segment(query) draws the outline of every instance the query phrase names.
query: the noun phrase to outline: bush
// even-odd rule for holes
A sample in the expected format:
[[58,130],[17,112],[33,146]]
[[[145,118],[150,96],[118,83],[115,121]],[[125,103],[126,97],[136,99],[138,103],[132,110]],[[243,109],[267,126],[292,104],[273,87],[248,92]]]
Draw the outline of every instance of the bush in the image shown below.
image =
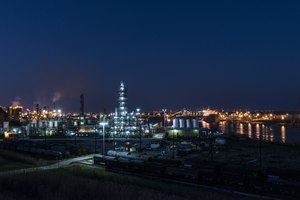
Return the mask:
[[12,161],[25,163],[28,164],[36,164],[36,159],[35,159],[32,157],[19,153],[11,151],[1,150],[0,151],[0,156],[4,159],[8,161]]

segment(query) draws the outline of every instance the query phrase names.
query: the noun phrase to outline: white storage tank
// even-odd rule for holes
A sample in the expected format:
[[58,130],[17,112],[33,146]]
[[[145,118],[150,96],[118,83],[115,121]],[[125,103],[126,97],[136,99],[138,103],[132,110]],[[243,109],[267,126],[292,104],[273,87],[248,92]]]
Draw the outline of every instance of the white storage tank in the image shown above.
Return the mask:
[[178,128],[178,119],[176,117],[174,120],[173,118],[173,123],[172,127],[174,128]]
[[[30,124],[31,127],[37,127],[37,121],[36,120],[32,120],[32,122]],[[3,127],[5,128],[4,121],[3,123]]]
[[50,121],[48,123],[48,127],[51,128],[53,128],[54,122]]
[[199,123],[197,119],[193,119],[192,122],[193,120],[193,128],[199,128]]
[[191,120],[190,119],[186,119],[186,128],[192,128],[191,125]]
[[56,129],[58,126],[58,121],[54,121],[53,127],[54,126]]
[[179,119],[179,124],[180,128],[185,128],[185,120],[183,119]]

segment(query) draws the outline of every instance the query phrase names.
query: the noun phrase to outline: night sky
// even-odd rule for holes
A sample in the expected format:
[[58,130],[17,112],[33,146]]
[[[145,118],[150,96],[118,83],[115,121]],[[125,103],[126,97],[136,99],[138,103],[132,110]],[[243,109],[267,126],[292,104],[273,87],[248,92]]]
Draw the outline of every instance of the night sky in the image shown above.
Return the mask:
[[25,107],[32,108],[33,104],[38,102],[43,106],[50,105],[54,96],[60,96],[56,105],[66,111],[79,111],[79,95],[84,92],[86,99],[86,111],[102,112],[104,108],[112,112],[116,104],[117,90],[122,79],[128,87],[130,108],[140,107],[144,111],[166,109],[197,108],[280,110],[300,110],[300,1],[253,0],[245,1],[233,1],[228,0],[218,1],[170,1],[156,0],[118,1],[108,0],[104,1],[22,0],[10,0],[0,2],[0,56],[1,82],[0,105],[6,106],[18,98]]

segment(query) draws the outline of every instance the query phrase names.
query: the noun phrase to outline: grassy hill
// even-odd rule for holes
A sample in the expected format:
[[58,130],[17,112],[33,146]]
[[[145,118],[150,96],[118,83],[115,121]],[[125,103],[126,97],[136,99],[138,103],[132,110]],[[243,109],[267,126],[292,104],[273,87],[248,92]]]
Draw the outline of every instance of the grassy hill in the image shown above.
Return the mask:
[[69,168],[50,171],[46,171],[7,177],[0,177],[0,199],[5,200],[24,199],[33,200],[37,199],[41,200],[66,199],[70,199],[74,200],[85,199],[94,200],[92,199],[127,200],[137,199],[166,200],[200,199],[204,200],[223,199],[242,199],[251,199],[226,193],[175,184],[124,175],[121,175],[109,172],[102,169],[93,169],[85,167],[72,167],[74,168]]

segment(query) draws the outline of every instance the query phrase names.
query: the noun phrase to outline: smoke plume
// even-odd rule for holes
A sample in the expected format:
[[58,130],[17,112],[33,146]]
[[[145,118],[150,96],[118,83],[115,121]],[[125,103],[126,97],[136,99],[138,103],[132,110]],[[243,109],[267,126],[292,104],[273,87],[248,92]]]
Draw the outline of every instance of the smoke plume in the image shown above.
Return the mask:
[[19,97],[15,97],[15,99],[11,102],[12,104],[12,106],[17,106],[21,105],[20,100],[22,99]]
[[54,103],[58,101],[59,101],[62,96],[60,92],[55,92],[53,95],[52,102],[54,102]]

